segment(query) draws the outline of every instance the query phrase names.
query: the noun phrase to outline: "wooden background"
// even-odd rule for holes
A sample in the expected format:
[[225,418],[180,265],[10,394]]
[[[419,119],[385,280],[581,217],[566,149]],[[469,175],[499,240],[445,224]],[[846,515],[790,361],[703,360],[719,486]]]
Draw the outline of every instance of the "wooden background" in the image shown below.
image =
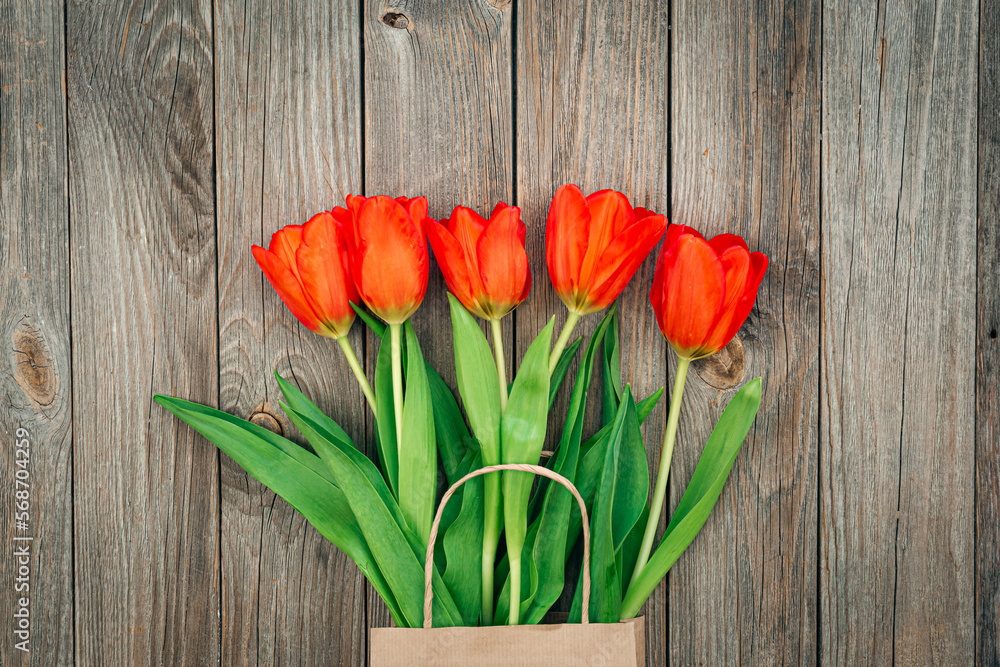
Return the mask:
[[[563,313],[543,270],[544,215],[556,186],[573,181],[587,191],[608,187],[709,234],[737,231],[772,259],[755,308],[733,348],[698,366],[689,381],[670,497],[676,503],[714,420],[743,379],[764,376],[763,406],[714,515],[647,606],[649,664],[1000,665],[1000,141],[1000,4],[989,0],[575,1],[512,0],[309,2],[0,0],[0,628],[0,660],[5,665],[365,664],[368,628],[388,619],[356,568],[285,504],[150,400],[158,392],[199,400],[288,434],[271,371],[290,376],[363,443],[371,440],[363,402],[337,350],[298,325],[263,279],[248,250],[279,227],[341,202],[347,193],[425,194],[436,217],[463,203],[486,211],[499,199],[522,207],[536,286],[508,326],[517,356],[550,313]],[[17,427],[29,429],[32,446],[32,636],[30,657],[13,650],[13,439]],[[621,297],[623,372],[641,396],[668,382],[673,366],[646,299],[652,258]],[[451,367],[442,280],[434,270],[430,293],[414,321],[438,368]],[[658,409],[645,428],[651,462],[656,460],[665,417]],[[351,336],[371,367],[373,347],[357,325]]]

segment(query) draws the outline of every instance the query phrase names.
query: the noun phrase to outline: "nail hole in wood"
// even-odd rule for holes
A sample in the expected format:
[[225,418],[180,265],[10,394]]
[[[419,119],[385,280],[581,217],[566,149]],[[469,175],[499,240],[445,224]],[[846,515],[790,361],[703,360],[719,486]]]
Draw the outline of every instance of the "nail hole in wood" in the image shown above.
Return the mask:
[[382,22],[390,27],[400,29],[406,29],[409,24],[409,19],[405,14],[397,12],[387,12],[381,18]]
[[996,329],[992,329],[990,332],[990,338],[992,339],[996,339],[997,337],[997,331]]

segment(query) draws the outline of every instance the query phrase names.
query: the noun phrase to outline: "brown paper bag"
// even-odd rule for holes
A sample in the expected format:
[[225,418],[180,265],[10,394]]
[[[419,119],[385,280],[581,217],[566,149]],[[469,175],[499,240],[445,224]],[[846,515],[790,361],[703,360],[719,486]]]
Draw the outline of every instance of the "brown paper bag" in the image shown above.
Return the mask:
[[[453,485],[443,497],[432,525],[425,564],[424,628],[375,628],[370,633],[370,657],[372,667],[410,667],[420,665],[432,665],[436,667],[495,667],[530,666],[559,667],[565,666],[641,667],[645,664],[644,620],[640,618],[609,624],[589,623],[590,577],[589,520],[584,502],[576,488],[564,477],[544,467],[524,464],[506,464],[485,467],[468,474]],[[584,546],[582,612],[582,624],[565,623],[510,626],[432,628],[432,581],[434,548],[443,509],[456,490],[469,479],[500,470],[523,471],[545,476],[565,486],[575,497],[581,510]]]

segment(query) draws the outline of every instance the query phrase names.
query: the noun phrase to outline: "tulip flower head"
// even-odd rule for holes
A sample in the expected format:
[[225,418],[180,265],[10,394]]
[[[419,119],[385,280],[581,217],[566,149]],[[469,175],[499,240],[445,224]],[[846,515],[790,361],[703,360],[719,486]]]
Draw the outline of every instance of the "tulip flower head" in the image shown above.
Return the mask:
[[361,298],[376,315],[389,324],[399,324],[406,321],[417,309],[424,298],[428,280],[429,258],[423,227],[427,214],[427,203],[424,197],[394,199],[387,196],[362,197],[348,195],[347,209],[337,208],[332,212],[344,221],[351,273]]
[[292,225],[282,228],[273,235],[268,250],[254,244],[251,252],[267,278],[282,300],[297,319],[310,330],[322,336],[337,339],[347,334],[355,318],[355,313],[350,304],[358,301],[358,294],[348,268],[348,256],[342,227],[329,211],[314,215],[305,225]]
[[525,299],[531,286],[531,274],[525,249],[525,226],[520,217],[520,208],[498,203],[487,221],[472,209],[462,206],[456,207],[448,220],[441,223],[428,218],[425,227],[428,239],[449,289],[470,312],[484,319],[495,320],[502,318]]
[[585,197],[577,185],[567,184],[557,190],[549,209],[546,233],[546,259],[551,280],[556,292],[571,312],[581,315],[602,310],[613,302],[631,279],[641,263],[661,239],[668,223],[666,217],[640,208],[633,209],[628,200],[622,193],[611,190],[602,190]]
[[668,232],[657,265],[650,296],[661,332],[681,358],[691,360],[709,356],[726,346],[743,324],[754,304],[768,263],[767,257],[761,252],[749,252],[746,242],[735,234],[721,234],[707,241],[694,229],[681,225],[673,225]]

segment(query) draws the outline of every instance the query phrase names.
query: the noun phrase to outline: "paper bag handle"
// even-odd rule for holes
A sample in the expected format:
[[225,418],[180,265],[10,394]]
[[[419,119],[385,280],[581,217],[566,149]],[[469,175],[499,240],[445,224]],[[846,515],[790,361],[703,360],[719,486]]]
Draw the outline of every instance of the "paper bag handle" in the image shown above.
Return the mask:
[[434,518],[429,536],[425,564],[424,629],[432,629],[433,590],[432,586],[434,567],[434,548],[444,508],[459,487],[469,480],[486,474],[505,470],[525,472],[543,476],[560,484],[570,491],[578,503],[582,518],[583,542],[583,583],[581,624],[589,624],[589,607],[591,588],[590,561],[590,542],[589,519],[584,500],[574,485],[566,478],[542,466],[527,464],[502,464],[483,467],[467,474],[451,486],[444,495]]

